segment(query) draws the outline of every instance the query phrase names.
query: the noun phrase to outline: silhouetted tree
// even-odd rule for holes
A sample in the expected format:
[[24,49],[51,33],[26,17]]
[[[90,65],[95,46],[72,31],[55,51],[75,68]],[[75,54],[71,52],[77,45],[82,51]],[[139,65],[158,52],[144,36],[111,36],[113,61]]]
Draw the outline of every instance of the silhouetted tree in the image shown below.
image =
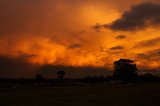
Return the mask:
[[41,74],[37,74],[36,76],[36,80],[39,82],[43,81],[44,79],[42,75]]
[[139,76],[139,80],[143,82],[159,82],[160,80],[160,78],[159,77],[154,75],[150,73],[146,73],[144,74],[143,74]]
[[66,74],[65,71],[61,70],[57,72],[57,73],[59,79],[63,79]]
[[114,62],[114,69],[115,69],[113,77],[114,77],[114,79],[126,81],[134,81],[137,77],[137,69],[136,65],[133,60],[127,59],[121,59],[119,60]]

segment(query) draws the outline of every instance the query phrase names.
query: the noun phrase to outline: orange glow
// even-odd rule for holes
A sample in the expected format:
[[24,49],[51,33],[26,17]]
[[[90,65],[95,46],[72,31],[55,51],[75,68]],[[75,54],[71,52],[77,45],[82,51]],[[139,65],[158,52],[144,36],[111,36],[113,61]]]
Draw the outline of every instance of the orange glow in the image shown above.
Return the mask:
[[[88,66],[101,67],[112,68],[112,62],[120,58],[127,58],[134,59],[137,63],[140,68],[158,68],[160,63],[158,59],[150,60],[152,64],[146,64],[146,60],[144,58],[136,57],[137,54],[141,54],[155,49],[159,49],[159,43],[147,47],[145,46],[134,46],[141,42],[146,41],[160,37],[159,32],[159,27],[152,28],[148,28],[144,30],[136,32],[123,32],[113,31],[106,28],[102,28],[96,32],[92,27],[98,23],[100,25],[112,23],[115,20],[119,18],[123,12],[128,10],[129,7],[133,4],[139,3],[139,0],[132,0],[129,2],[125,0],[127,2],[127,6],[124,2],[124,6],[119,7],[120,1],[114,4],[110,1],[105,2],[102,0],[95,2],[91,3],[86,0],[87,2],[82,3],[77,3],[73,4],[69,2],[61,2],[63,1],[55,2],[49,1],[48,3],[44,4],[33,4],[33,7],[31,7],[33,13],[30,13],[32,11],[29,9],[25,10],[22,6],[18,7],[29,13],[25,16],[21,15],[26,13],[21,13],[20,9],[15,9],[15,16],[7,17],[10,21],[9,25],[8,25],[5,33],[5,30],[1,37],[0,35],[0,55],[3,55],[13,57],[20,57],[34,64],[52,64],[56,65],[79,66]],[[22,22],[23,23],[19,29],[19,25],[16,30],[14,27],[16,26],[15,21],[18,23]],[[124,35],[127,37],[124,39],[115,39],[119,35]],[[116,50],[114,47],[123,47]],[[18,21],[17,17],[21,17]],[[10,24],[11,22],[11,27],[10,29]],[[41,9],[41,5],[43,8]],[[29,6],[25,6],[28,8]]]

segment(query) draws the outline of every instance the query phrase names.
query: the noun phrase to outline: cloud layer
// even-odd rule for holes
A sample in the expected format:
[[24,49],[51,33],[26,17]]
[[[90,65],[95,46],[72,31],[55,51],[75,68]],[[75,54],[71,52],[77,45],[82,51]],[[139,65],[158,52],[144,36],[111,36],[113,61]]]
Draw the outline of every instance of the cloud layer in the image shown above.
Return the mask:
[[134,47],[137,48],[141,48],[144,47],[142,48],[149,47],[154,47],[159,45],[160,43],[160,37],[156,38],[148,40],[138,42]]
[[151,26],[155,26],[160,25],[160,4],[158,3],[141,3],[143,4],[136,5],[132,7],[130,11],[124,12],[122,16],[111,24],[108,26],[107,24],[107,27],[111,28],[112,30],[123,31],[130,31],[141,30]]
[[[143,29],[149,26],[159,25],[159,4],[151,3],[147,3],[139,4],[147,1],[158,1],[156,0],[118,0],[114,1],[108,0],[0,0],[0,58],[1,66],[4,70],[0,70],[0,75],[17,76],[26,76],[33,75],[40,72],[39,68],[44,65],[49,64],[52,71],[47,71],[43,68],[40,70],[46,75],[50,75],[47,73],[52,73],[55,75],[56,70],[60,69],[68,71],[75,73],[74,70],[84,70],[84,72],[80,71],[77,75],[80,73],[84,73],[88,70],[93,70],[94,73],[98,73],[100,72],[104,73],[108,69],[112,69],[113,61],[117,60],[122,57],[127,58],[132,58],[131,53],[136,51],[129,49],[138,42],[139,47],[145,48],[145,46],[152,44],[152,46],[156,46],[160,43],[154,43],[159,41],[158,34],[152,34],[153,37],[145,38],[147,36],[143,33],[138,35],[132,35],[129,33],[123,33],[117,32],[122,30],[127,31]],[[106,23],[107,24],[112,23],[109,27],[113,30],[100,30],[105,28],[103,24],[101,26],[101,23]],[[124,13],[124,11],[128,10],[132,5],[136,5],[129,11]],[[135,18],[137,23],[132,23]],[[119,18],[122,13],[125,14],[120,18]],[[149,38],[153,38],[152,40]],[[114,22],[112,21],[117,20]],[[93,27],[91,26],[96,25]]]

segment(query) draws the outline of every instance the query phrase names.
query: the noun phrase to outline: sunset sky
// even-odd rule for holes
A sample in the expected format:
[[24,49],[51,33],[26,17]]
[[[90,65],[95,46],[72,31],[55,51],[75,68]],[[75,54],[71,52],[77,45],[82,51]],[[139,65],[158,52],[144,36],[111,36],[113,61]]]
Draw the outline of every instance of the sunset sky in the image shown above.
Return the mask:
[[[101,75],[108,72],[102,72],[101,68],[108,70],[113,70],[113,62],[121,58],[131,59],[135,61],[139,70],[156,70],[160,69],[160,0],[0,0],[0,67],[1,65],[0,74],[1,77],[26,77],[34,75],[37,71],[34,71],[40,68],[36,68],[48,64],[54,67],[61,67],[68,70],[72,69],[71,73],[77,70],[82,70],[84,75],[86,69],[91,70],[96,74],[100,69]],[[44,71],[42,73],[47,74]]]

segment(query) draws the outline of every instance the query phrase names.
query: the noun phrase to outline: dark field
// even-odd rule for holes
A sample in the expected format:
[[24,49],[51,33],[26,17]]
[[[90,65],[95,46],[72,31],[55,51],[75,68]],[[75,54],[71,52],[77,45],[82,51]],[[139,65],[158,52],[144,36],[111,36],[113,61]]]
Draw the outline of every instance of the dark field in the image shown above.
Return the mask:
[[160,84],[138,84],[134,85],[118,85],[98,86],[79,86],[59,87],[38,87],[40,88],[34,87],[26,88],[6,89],[0,89],[0,106],[160,106]]

